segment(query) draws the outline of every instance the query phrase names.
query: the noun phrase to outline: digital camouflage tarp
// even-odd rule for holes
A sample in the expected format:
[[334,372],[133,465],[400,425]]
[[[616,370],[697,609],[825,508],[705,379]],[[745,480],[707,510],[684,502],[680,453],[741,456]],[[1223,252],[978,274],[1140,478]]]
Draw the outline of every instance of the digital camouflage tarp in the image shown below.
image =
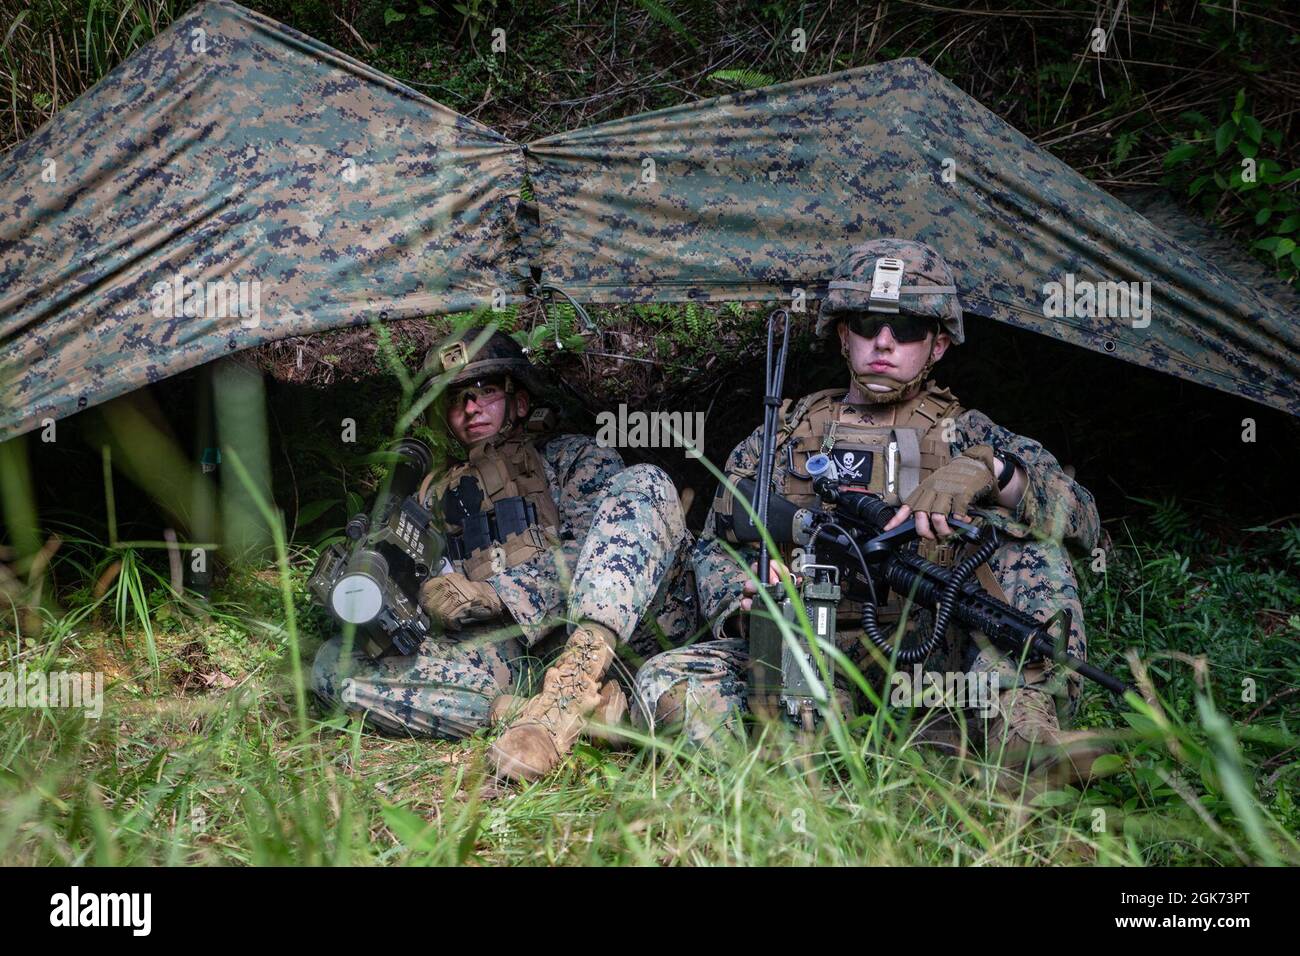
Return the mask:
[[[826,279],[848,242],[885,235],[921,239],[938,249],[953,268],[965,310],[1300,413],[1300,317],[1199,255],[1044,151],[917,59],[907,59],[667,109],[543,139],[530,146],[531,169],[541,213],[547,278],[584,300],[772,298],[774,286],[813,286]],[[1151,314],[1096,316],[1046,313],[1053,281],[1079,305],[1085,283],[1150,282]],[[653,181],[642,173],[652,159]]]
[[[0,193],[0,437],[19,432],[232,352],[287,336],[379,319],[396,319],[477,307],[498,287],[514,288],[523,266],[513,222],[524,162],[517,145],[316,41],[232,3],[207,3],[183,16],[7,156]],[[230,306],[231,292],[246,304],[245,315]]]
[[[520,300],[534,275],[585,301],[786,301],[796,287],[807,290],[809,310],[847,243],[879,235],[919,238],[939,248],[952,265],[965,309],[1300,414],[1300,337],[1294,303],[1272,300],[1253,282],[1169,235],[1038,147],[918,60],[903,60],[704,101],[517,144],[309,38],[229,2],[198,5],[10,154],[0,186],[0,439],[236,350],[309,331],[493,305]],[[540,236],[518,212],[525,171],[536,193]]]

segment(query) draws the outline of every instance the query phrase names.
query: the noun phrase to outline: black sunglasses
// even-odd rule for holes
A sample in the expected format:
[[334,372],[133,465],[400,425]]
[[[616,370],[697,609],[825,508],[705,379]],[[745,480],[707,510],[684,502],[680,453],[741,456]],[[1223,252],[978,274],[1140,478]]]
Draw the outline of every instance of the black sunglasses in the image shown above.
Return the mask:
[[894,339],[901,343],[912,343],[924,340],[929,333],[937,331],[938,325],[936,319],[901,313],[885,315],[869,313],[853,313],[844,317],[847,326],[854,334],[871,339],[875,338],[883,327],[888,326]]

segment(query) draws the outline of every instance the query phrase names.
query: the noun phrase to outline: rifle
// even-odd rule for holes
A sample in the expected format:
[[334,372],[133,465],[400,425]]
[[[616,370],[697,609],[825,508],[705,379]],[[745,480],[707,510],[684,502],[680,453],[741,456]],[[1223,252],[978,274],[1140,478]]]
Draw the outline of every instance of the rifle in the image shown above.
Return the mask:
[[[951,569],[935,564],[905,546],[918,539],[912,517],[887,533],[883,529],[898,510],[878,496],[839,483],[827,455],[813,455],[806,466],[818,496],[835,511],[800,508],[780,495],[767,494],[768,532],[775,543],[798,545],[804,553],[793,571],[804,575],[802,594],[817,640],[833,642],[836,607],[843,595],[863,602],[862,629],[873,645],[902,664],[924,660],[942,640],[952,619],[984,633],[997,648],[1028,661],[1049,660],[1065,666],[1120,697],[1130,688],[1123,681],[1069,654],[1066,649],[1073,614],[1064,608],[1045,623],[985,592],[973,574],[1000,545],[996,528],[948,518],[962,539],[976,545],[974,552]],[[795,653],[786,645],[774,621],[758,614],[751,621],[750,705],[758,713],[785,713],[808,724],[815,705],[827,700],[804,636],[797,634]],[[932,633],[920,645],[896,649],[876,618],[892,590],[935,613]],[[738,541],[756,542],[762,538],[746,510],[736,509],[730,534]],[[787,620],[794,622],[795,615],[779,584],[769,592]],[[735,482],[738,492],[754,502],[756,481],[747,477]]]

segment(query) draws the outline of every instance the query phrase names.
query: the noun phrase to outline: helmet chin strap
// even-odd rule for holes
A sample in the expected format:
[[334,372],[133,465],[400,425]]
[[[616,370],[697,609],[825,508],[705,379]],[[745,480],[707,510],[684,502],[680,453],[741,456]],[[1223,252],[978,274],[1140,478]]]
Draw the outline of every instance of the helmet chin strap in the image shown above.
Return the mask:
[[503,419],[502,425],[497,434],[506,435],[511,431],[516,423],[516,415],[515,411],[516,393],[514,379],[507,376],[503,384],[505,395],[506,410]]
[[[935,363],[933,352],[917,375],[907,382],[901,383],[889,377],[873,373],[858,373],[853,368],[847,345],[841,342],[841,351],[849,367],[852,380],[858,387],[866,404],[890,404],[908,399],[914,396],[928,377]],[[886,390],[874,390],[869,385],[887,386]]]

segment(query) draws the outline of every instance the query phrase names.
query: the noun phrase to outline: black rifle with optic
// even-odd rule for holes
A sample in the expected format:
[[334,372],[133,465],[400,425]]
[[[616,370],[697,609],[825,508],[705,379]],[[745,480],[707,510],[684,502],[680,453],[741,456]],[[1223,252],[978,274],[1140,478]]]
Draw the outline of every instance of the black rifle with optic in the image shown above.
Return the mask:
[[[1120,696],[1132,688],[1121,680],[1069,654],[1066,649],[1073,614],[1065,608],[1044,623],[988,593],[980,585],[974,573],[998,548],[998,534],[990,524],[980,528],[954,518],[948,519],[961,538],[977,545],[973,553],[950,569],[936,564],[903,546],[918,538],[912,518],[886,533],[883,529],[898,511],[875,494],[841,487],[832,477],[833,465],[824,454],[811,457],[806,468],[823,503],[834,506],[834,511],[801,508],[769,490],[765,497],[767,528],[774,543],[802,546],[815,576],[823,560],[838,571],[838,583],[846,596],[863,603],[862,630],[877,648],[903,665],[922,661],[940,643],[952,619],[984,633],[994,645],[1017,659],[1055,661]],[[934,626],[929,638],[916,646],[895,648],[876,618],[891,590],[934,612]],[[736,507],[728,536],[739,542],[758,542],[762,538],[743,506]],[[755,479],[745,478],[736,481],[737,491],[749,501],[757,502]]]

